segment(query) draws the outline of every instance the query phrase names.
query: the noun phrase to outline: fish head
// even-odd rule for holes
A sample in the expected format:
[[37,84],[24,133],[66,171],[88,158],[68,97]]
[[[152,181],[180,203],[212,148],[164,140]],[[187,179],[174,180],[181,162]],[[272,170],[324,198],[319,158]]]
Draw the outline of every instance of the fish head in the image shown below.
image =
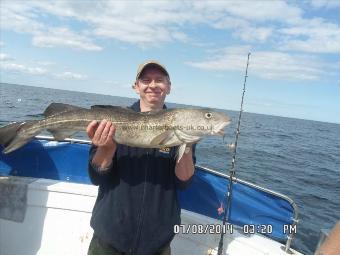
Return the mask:
[[176,116],[176,125],[181,132],[187,135],[198,137],[202,137],[208,135],[224,135],[224,127],[230,124],[231,120],[226,114],[210,109],[181,109]]

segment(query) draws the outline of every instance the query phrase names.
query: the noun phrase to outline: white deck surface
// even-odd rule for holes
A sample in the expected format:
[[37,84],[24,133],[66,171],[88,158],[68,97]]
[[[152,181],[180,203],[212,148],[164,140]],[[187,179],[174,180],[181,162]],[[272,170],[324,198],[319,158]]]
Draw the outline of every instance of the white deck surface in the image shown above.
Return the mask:
[[[97,194],[97,187],[92,185],[70,183],[44,179],[37,179],[28,185],[27,200],[27,206],[24,221],[18,222],[0,218],[0,255],[86,255],[87,251],[93,232],[89,225],[92,210]],[[234,232],[225,236],[224,245],[225,250],[223,254],[236,255],[244,254],[261,255],[276,255],[287,254],[281,248],[283,245],[270,239],[260,235],[244,235],[234,227]],[[185,255],[217,254],[217,248],[220,234],[177,234],[171,245],[173,255]],[[182,210],[182,224],[215,224],[219,223],[218,221],[201,215],[184,210]],[[15,178],[20,180],[24,177],[1,177],[0,184]],[[293,254],[301,254],[294,251]]]

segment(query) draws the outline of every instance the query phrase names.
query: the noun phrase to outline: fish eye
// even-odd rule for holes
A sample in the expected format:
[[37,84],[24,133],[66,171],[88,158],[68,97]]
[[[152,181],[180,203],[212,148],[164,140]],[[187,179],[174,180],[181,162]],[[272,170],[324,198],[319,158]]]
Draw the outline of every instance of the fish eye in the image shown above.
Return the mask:
[[212,113],[208,112],[209,113],[205,113],[205,117],[209,119],[212,117]]

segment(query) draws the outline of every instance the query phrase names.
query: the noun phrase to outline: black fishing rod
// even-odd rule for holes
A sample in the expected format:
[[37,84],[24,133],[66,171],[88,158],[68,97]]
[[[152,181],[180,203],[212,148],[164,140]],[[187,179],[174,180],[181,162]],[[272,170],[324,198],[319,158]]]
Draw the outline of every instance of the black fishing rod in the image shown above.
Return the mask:
[[[248,75],[248,71],[249,61],[251,53],[249,52],[248,54],[245,75],[244,79],[243,90],[239,115],[237,127],[235,141],[234,146],[230,147],[233,148],[233,154],[230,171],[228,190],[226,194],[226,208],[224,211],[223,221],[223,225],[222,230],[227,229],[226,224],[229,220],[231,209],[232,194],[233,188],[233,182],[235,178],[235,166],[237,149],[238,139],[240,132],[240,128],[241,118],[243,110],[243,106],[245,91],[246,83]],[[221,231],[221,234],[218,249],[218,255],[222,255],[223,245],[223,243],[224,231]]]

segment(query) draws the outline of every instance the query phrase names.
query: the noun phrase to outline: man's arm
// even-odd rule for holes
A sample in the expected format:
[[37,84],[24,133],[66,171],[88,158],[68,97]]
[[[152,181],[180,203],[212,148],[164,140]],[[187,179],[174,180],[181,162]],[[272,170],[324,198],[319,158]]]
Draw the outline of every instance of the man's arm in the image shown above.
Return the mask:
[[110,174],[111,176],[114,166],[114,162],[115,158],[114,158],[112,163],[104,168],[96,165],[96,164],[93,163],[93,158],[97,151],[97,146],[92,145],[90,149],[89,155],[88,170],[89,177],[93,185],[99,185],[106,181],[107,177],[108,179]]

